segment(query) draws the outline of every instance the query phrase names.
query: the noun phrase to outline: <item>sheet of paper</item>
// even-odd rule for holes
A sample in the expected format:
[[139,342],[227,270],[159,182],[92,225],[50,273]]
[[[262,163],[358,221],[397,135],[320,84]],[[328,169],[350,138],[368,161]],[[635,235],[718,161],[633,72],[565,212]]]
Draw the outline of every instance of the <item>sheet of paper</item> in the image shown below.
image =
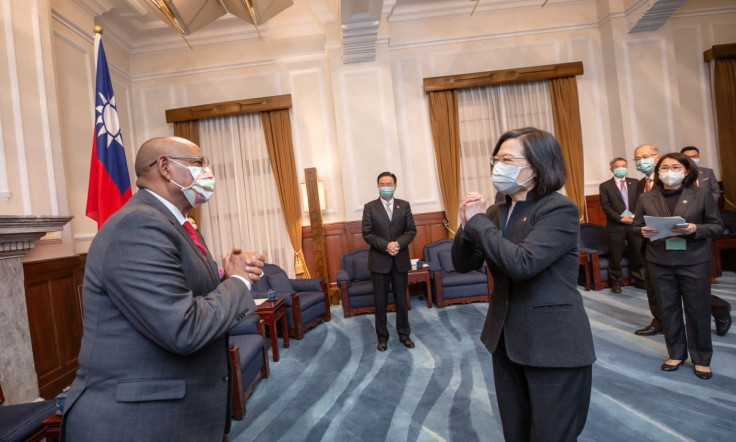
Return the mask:
[[660,232],[658,234],[649,238],[652,241],[673,236],[678,236],[679,234],[672,232],[673,225],[680,223],[685,223],[685,219],[679,216],[667,217],[655,217],[644,215],[645,226],[656,229]]
[[267,298],[257,298],[259,299],[254,299],[254,301],[257,306],[267,301]]

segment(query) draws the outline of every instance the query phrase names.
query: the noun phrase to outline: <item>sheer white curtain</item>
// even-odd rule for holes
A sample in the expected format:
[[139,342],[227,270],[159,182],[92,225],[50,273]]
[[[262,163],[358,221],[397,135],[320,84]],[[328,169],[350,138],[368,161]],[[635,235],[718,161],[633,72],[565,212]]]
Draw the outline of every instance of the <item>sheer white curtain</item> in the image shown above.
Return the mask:
[[293,277],[294,273],[293,252],[283,217],[276,185],[269,159],[260,114],[254,113],[242,115],[200,120],[200,146],[211,161],[216,181],[215,195],[202,209],[202,233],[215,257],[219,259],[235,244],[246,250],[263,252],[267,261],[278,265]]
[[460,172],[460,194],[462,198],[468,191],[477,191],[483,193],[491,203],[496,193],[491,181],[490,160],[495,145],[502,134],[508,130],[531,126],[547,131],[554,134],[554,120],[548,82],[530,82],[516,84],[460,89],[458,93],[458,103],[461,147],[460,152],[461,161]]

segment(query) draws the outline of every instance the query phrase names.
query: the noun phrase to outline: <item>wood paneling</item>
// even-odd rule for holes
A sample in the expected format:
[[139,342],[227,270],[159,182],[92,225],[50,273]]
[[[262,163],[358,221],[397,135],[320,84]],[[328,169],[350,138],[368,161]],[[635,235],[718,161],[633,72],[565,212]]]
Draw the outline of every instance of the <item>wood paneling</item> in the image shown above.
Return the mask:
[[600,203],[600,197],[597,193],[596,195],[587,195],[585,198],[586,202],[587,214],[587,222],[600,225],[606,225],[606,218],[605,214],[602,209]]
[[81,343],[82,329],[81,291],[84,269],[85,255],[65,258],[28,263],[24,264],[25,288],[32,346],[40,393],[43,398],[52,398],[73,381],[78,366],[77,359]]
[[424,78],[424,91],[428,92],[504,84],[540,81],[549,79],[582,75],[584,71],[582,61],[567,63],[491,71],[429,78]]
[[[357,248],[368,246],[362,237],[362,230],[361,221],[351,221],[324,225],[327,249],[327,260],[330,291],[331,295],[337,292],[336,275],[340,268],[340,259],[342,255]],[[449,233],[443,224],[444,218],[444,212],[434,212],[432,213],[418,214],[414,215],[415,224],[417,229],[417,234],[410,246],[410,258],[422,259],[423,248],[427,244],[440,239],[449,238]],[[302,246],[310,273],[315,274],[314,249],[312,245],[311,226],[303,226],[303,241]]]
[[278,96],[238,100],[172,109],[165,110],[166,119],[167,123],[197,120],[201,119],[237,115],[283,109],[287,109],[291,108],[291,95],[280,95]]

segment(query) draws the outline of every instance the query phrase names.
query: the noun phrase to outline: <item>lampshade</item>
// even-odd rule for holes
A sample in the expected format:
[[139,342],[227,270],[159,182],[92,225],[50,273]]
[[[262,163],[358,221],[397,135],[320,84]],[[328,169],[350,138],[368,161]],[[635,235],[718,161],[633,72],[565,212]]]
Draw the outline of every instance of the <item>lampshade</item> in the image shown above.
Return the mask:
[[[319,180],[317,181],[318,187],[318,191],[319,203],[320,211],[326,211],[326,201],[323,181]],[[309,205],[307,193],[307,188],[306,183],[301,183],[302,205],[304,213],[309,211]]]

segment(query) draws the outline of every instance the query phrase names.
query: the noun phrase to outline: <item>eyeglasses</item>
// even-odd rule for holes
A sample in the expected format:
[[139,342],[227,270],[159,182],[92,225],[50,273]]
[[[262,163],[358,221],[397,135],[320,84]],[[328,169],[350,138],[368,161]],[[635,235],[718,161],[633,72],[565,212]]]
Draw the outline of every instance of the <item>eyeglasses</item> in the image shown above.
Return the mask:
[[502,158],[496,157],[491,157],[490,160],[490,166],[492,167],[495,165],[499,163],[510,164],[515,160],[526,160],[526,158],[520,157],[516,157],[506,156]]
[[670,170],[674,172],[680,172],[684,170],[684,167],[680,165],[671,165],[673,166],[661,165],[658,170],[662,172]]
[[148,165],[148,167],[151,167],[157,163],[160,158],[166,158],[172,160],[187,160],[192,163],[197,167],[210,167],[210,161],[206,156],[192,157],[182,156],[184,157],[165,156],[161,156]]

